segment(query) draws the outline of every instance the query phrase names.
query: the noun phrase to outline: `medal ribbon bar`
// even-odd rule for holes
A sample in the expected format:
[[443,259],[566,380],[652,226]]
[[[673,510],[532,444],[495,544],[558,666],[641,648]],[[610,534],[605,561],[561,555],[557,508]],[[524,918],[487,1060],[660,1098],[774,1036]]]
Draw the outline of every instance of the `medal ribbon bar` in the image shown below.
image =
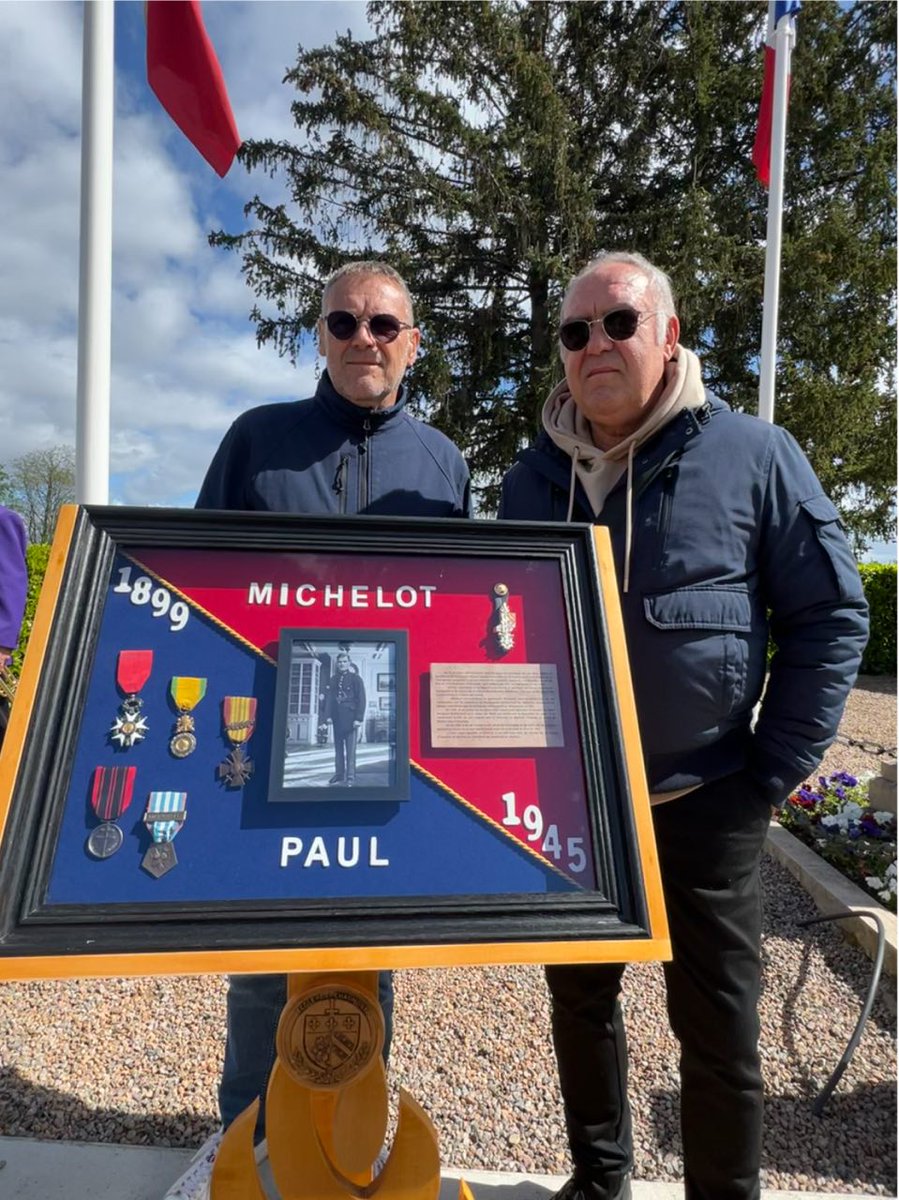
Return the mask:
[[136,766],[106,768],[97,766],[94,771],[91,798],[91,806],[98,817],[104,821],[113,821],[126,811],[131,803],[136,774]]
[[153,658],[153,650],[122,650],[118,654],[116,680],[122,691],[129,695],[133,695],[141,690],[149,677],[152,668]]
[[190,712],[200,701],[205,696],[207,684],[206,678],[188,677],[173,677],[170,686],[171,694],[178,709],[182,712]]
[[227,737],[233,744],[239,744],[248,740],[254,731],[257,705],[256,697],[226,696],[223,700],[223,715]]
[[147,808],[143,819],[145,824],[149,827],[154,843],[172,842],[186,819],[186,792],[163,791],[149,792]]

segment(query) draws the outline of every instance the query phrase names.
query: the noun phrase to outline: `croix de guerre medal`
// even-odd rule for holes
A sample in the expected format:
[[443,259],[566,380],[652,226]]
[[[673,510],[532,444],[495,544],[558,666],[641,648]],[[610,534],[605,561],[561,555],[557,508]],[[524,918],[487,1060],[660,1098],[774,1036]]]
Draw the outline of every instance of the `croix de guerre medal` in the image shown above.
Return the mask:
[[145,685],[152,669],[153,650],[124,650],[119,652],[117,663],[116,680],[119,687],[126,694],[120,708],[120,712],[109,731],[109,738],[125,750],[144,738],[149,729],[146,720],[141,714],[142,702],[137,694]]
[[175,757],[184,758],[193,752],[196,747],[195,727],[191,712],[206,694],[207,681],[204,677],[172,677],[170,688],[172,697],[179,713],[174,731],[169,744],[171,752]]
[[92,830],[87,841],[87,852],[97,859],[106,859],[116,852],[122,845],[124,838],[122,830],[113,822],[125,812],[131,803],[137,767],[98,767],[94,770],[90,801],[92,808],[102,823]]
[[245,752],[244,745],[254,731],[257,703],[255,697],[226,696],[223,700],[223,717],[226,735],[232,745],[231,753],[218,765],[217,772],[227,788],[238,788],[244,786],[253,773],[254,765]]
[[187,792],[155,791],[149,793],[147,806],[143,820],[152,837],[152,843],[142,859],[141,866],[157,879],[178,864],[173,842],[186,818]]

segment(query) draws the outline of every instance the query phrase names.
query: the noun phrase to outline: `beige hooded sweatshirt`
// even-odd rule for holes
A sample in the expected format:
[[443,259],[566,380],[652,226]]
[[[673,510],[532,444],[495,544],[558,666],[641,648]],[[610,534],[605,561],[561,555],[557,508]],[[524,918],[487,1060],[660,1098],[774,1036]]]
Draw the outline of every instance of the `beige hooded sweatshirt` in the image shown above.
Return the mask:
[[627,470],[626,542],[623,590],[628,592],[632,536],[632,487],[633,459],[636,449],[684,409],[701,407],[705,401],[699,360],[693,352],[679,345],[665,368],[664,389],[660,398],[637,429],[610,450],[604,452],[593,443],[590,424],[575,404],[565,380],[549,394],[542,413],[542,424],[554,443],[572,459],[572,466],[567,521],[572,518],[576,481],[580,481],[593,509],[594,517],[600,516],[607,495]]

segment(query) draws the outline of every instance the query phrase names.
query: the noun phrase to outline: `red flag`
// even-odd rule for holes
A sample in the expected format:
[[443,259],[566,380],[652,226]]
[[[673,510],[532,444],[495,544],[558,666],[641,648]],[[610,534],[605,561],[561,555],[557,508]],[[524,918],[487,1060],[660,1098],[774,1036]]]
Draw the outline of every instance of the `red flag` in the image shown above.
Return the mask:
[[218,60],[203,23],[199,0],[146,0],[148,82],[165,110],[186,136],[221,177],[226,174],[241,143]]

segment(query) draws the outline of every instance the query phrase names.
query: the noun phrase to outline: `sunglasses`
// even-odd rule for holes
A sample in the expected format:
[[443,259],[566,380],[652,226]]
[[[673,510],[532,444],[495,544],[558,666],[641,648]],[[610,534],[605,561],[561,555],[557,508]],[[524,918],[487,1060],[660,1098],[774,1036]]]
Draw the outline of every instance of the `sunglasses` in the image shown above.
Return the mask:
[[593,325],[600,324],[609,340],[618,342],[628,340],[634,336],[639,326],[651,317],[656,315],[656,312],[642,313],[629,307],[622,307],[606,313],[603,317],[591,320],[581,318],[563,322],[558,331],[559,339],[564,347],[570,351],[581,351],[589,344]]
[[339,341],[348,341],[353,337],[360,325],[367,325],[370,333],[376,342],[382,344],[394,342],[401,332],[414,327],[389,314],[377,314],[369,318],[358,318],[352,313],[341,310],[335,310],[326,315],[324,319],[329,332]]

